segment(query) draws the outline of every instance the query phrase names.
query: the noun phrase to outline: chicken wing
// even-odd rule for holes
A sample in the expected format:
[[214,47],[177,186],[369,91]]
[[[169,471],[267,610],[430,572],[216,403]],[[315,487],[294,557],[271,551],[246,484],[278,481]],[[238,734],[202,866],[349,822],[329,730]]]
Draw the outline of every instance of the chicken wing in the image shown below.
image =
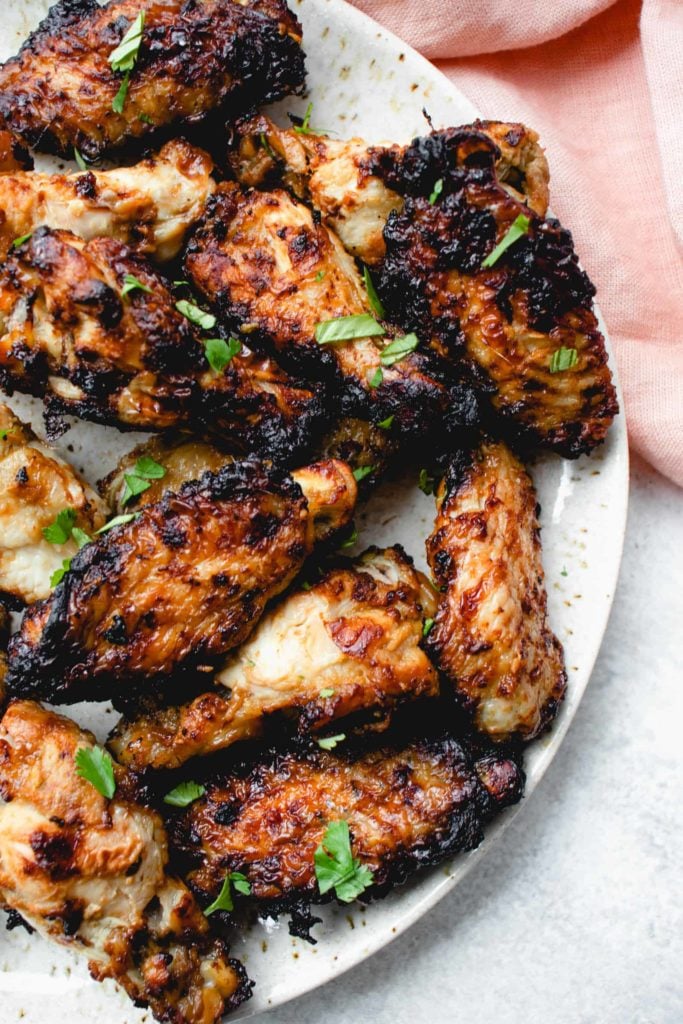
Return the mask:
[[[315,220],[309,208],[281,189],[270,192],[244,191],[234,184],[225,184],[209,200],[206,213],[189,242],[185,258],[186,273],[198,291],[225,321],[256,332],[271,344],[292,368],[312,377],[331,381],[340,395],[343,414],[381,422],[391,415],[395,433],[414,439],[436,424],[441,432],[459,431],[463,425],[478,421],[479,410],[471,389],[464,388],[443,376],[445,369],[418,349],[395,356],[385,349],[390,339],[369,315],[372,306],[354,262],[334,235]],[[316,340],[316,326],[323,321],[365,315],[373,335],[323,345]]]
[[[70,529],[74,526],[90,535],[106,521],[106,507],[95,491],[63,460],[51,449],[38,440],[29,426],[21,422],[7,405],[0,405],[0,590],[23,604],[46,598],[50,592],[50,578],[78,549]],[[70,527],[65,531],[63,543],[51,543],[43,534],[65,510],[70,512]]]
[[124,770],[114,765],[116,792],[109,800],[78,772],[76,752],[92,752],[95,738],[71,721],[31,702],[14,701],[0,723],[0,903],[18,913],[43,936],[87,955],[92,976],[98,980],[113,978],[138,1005],[149,1006],[158,1020],[186,1024],[211,1024],[250,996],[250,986],[240,962],[228,958],[224,941],[211,937],[207,920],[183,882],[167,873],[168,847],[165,829],[158,814],[136,802],[133,781]]
[[182,706],[164,709],[118,725],[109,744],[119,761],[136,769],[177,767],[191,757],[229,747],[235,742],[261,736],[272,718],[292,720],[300,734],[315,733],[352,714],[354,724],[371,721],[374,728],[388,725],[393,709],[402,702],[438,694],[438,676],[420,646],[424,619],[433,615],[436,605],[433,589],[400,548],[371,549],[355,564],[327,570],[319,581],[289,595],[264,617],[248,641],[230,658],[215,678],[213,690]]
[[[301,198],[306,198],[322,216],[325,224],[336,233],[347,251],[370,266],[379,265],[385,252],[383,230],[390,214],[403,208],[403,196],[389,187],[373,170],[369,157],[371,148],[364,139],[356,137],[346,140],[337,140],[300,126],[282,130],[263,114],[241,122],[237,127],[236,146],[228,156],[238,181],[252,187],[261,185],[284,165],[283,180]],[[536,133],[522,124],[478,120],[470,128],[487,134],[499,148],[496,171],[499,182],[517,198],[524,201],[542,217],[547,211],[549,174],[547,162]]]
[[603,441],[618,408],[604,343],[592,306],[594,287],[578,263],[570,234],[554,220],[543,220],[496,180],[496,160],[500,151],[482,131],[452,128],[415,141],[407,148],[376,149],[370,163],[391,188],[404,192],[404,210],[390,215],[385,230],[386,254],[382,267],[379,290],[390,317],[407,330],[421,330],[432,335],[432,345],[443,357],[468,368],[489,392],[494,410],[511,429],[568,457],[576,457]]
[[429,655],[452,683],[459,698],[473,713],[476,726],[497,741],[515,734],[529,740],[553,719],[564,694],[566,682],[562,647],[548,625],[535,491],[526,469],[503,443],[484,442],[476,452],[463,453],[454,459],[438,493],[438,512],[434,529],[427,542],[428,560],[442,595],[435,621],[426,641]]
[[183,307],[165,279],[120,242],[100,237],[87,243],[67,232],[40,228],[11,255],[0,271],[0,379],[4,385],[46,397],[50,411],[73,413],[87,419],[138,429],[162,429],[182,424],[201,433],[217,432],[247,452],[262,451],[275,460],[293,460],[310,444],[311,424],[322,415],[320,399],[309,387],[292,380],[274,362],[241,345],[220,370],[211,369],[205,349],[206,335],[180,311]]
[[23,238],[42,225],[70,231],[87,240],[102,236],[112,237],[159,261],[169,260],[178,254],[189,226],[198,219],[209,196],[216,187],[211,174],[214,164],[208,154],[180,139],[169,142],[156,154],[132,166],[100,171],[92,169],[77,175],[19,172],[0,175],[0,257],[5,258],[16,239]]
[[[101,7],[96,0],[59,0],[13,58],[0,67],[0,117],[33,147],[71,157],[74,146],[91,160],[130,141],[141,140],[166,125],[198,122],[214,108],[230,115],[298,90],[305,80],[300,24],[282,0],[113,0]],[[112,56],[127,35],[131,40],[121,70],[113,70]],[[140,15],[145,20],[138,33]]]
[[127,696],[138,693],[141,681],[159,686],[179,669],[196,670],[209,666],[251,634],[267,603],[291,582],[314,545],[318,519],[327,533],[332,513],[341,527],[351,520],[357,488],[349,468],[340,463],[309,467],[300,474],[301,486],[290,476],[252,460],[236,461],[166,494],[157,503],[142,507],[135,519],[116,526],[80,550],[50,598],[30,607],[10,644],[9,689],[17,696],[40,696],[54,703]]
[[525,777],[519,760],[500,752],[473,753],[465,744],[443,734],[434,738],[409,741],[406,745],[374,747],[365,752],[338,747],[333,754],[320,751],[278,754],[208,782],[205,796],[195,802],[170,826],[171,842],[192,866],[186,875],[192,888],[206,900],[218,892],[228,871],[241,871],[249,880],[252,898],[271,912],[320,901],[313,856],[331,822],[343,819],[349,824],[353,856],[373,873],[373,886],[363,898],[384,894],[392,885],[401,884],[415,870],[447,859],[459,851],[474,849],[483,839],[483,825],[497,810],[520,799]]

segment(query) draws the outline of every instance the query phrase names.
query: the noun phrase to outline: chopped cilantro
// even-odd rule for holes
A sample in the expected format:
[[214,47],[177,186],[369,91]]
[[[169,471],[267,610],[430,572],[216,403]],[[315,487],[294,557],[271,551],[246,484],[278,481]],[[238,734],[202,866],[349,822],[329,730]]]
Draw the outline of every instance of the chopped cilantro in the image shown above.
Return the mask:
[[505,251],[522,237],[527,234],[531,223],[529,217],[523,214],[519,214],[504,236],[482,263],[482,268],[490,268],[498,261]]
[[351,902],[373,884],[373,873],[367,866],[363,866],[357,858],[353,857],[348,823],[343,819],[329,823],[321,843],[314,853],[315,872],[319,890],[322,896],[333,888],[338,899],[343,902]]
[[231,891],[231,883],[237,891],[248,896],[251,892],[251,887],[245,875],[239,872],[231,872],[226,875],[220,892],[218,896],[209,906],[203,910],[206,917],[218,910],[231,911],[234,909]]
[[315,332],[316,339],[320,345],[374,336],[379,336],[385,333],[384,329],[371,314],[364,313],[341,317],[321,322],[316,325]]
[[392,342],[383,349],[380,356],[381,363],[385,366],[389,366],[393,365],[401,360],[407,355],[416,349],[419,344],[419,340],[416,334],[410,333],[407,335],[395,338]]
[[578,354],[576,348],[569,348],[561,347],[552,354],[549,366],[550,372],[554,374],[560,372],[573,368],[578,363]]
[[317,741],[320,748],[326,751],[332,750],[347,737],[344,733],[334,735],[322,738]]
[[443,190],[443,179],[438,179],[435,183],[432,191],[429,197],[429,204],[434,205],[441,194]]
[[78,749],[75,755],[75,761],[78,775],[90,783],[103,796],[110,799],[115,795],[116,787],[112,759],[106,751],[99,747],[85,748]]
[[177,807],[185,807],[200,798],[205,792],[205,786],[192,781],[186,781],[179,784],[165,795],[163,799],[166,804]]
[[205,343],[205,354],[208,362],[212,370],[219,373],[231,362],[232,358],[240,352],[242,346],[240,341],[231,337],[228,342],[218,338],[208,339]]
[[187,300],[181,300],[176,303],[176,309],[192,323],[207,331],[213,329],[216,323],[216,317],[212,314],[203,310],[195,304]]
[[364,264],[363,269],[363,278],[370,306],[375,316],[381,319],[385,317],[385,310],[381,301],[377,293],[368,267]]
[[364,479],[375,471],[376,467],[373,465],[369,466],[364,466],[356,468],[353,472],[354,479],[358,482],[362,481]]

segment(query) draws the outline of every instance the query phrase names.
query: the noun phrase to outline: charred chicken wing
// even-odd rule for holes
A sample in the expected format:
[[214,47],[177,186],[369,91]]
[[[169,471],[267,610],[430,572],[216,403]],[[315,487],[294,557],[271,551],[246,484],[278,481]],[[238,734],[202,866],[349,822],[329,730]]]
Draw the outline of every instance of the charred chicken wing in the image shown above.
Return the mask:
[[300,89],[304,79],[304,56],[300,46],[301,26],[282,0],[113,0],[101,7],[96,0],[59,0],[13,58],[0,67],[0,114],[9,128],[21,135],[31,146],[70,157],[74,146],[90,160],[167,125],[198,122],[216,108],[229,115]]
[[228,872],[242,871],[250,882],[252,898],[278,910],[320,900],[313,857],[330,823],[343,819],[348,823],[354,857],[373,873],[374,886],[367,895],[381,895],[392,885],[400,884],[414,871],[478,846],[483,837],[483,825],[497,810],[520,799],[524,777],[519,761],[501,752],[474,753],[464,744],[443,734],[433,738],[362,751],[337,748],[333,754],[320,751],[275,755],[208,783],[206,796],[192,804],[171,829],[172,840],[191,863],[188,880],[203,900],[214,897]]
[[[321,518],[327,532],[332,508],[340,526],[350,522],[357,489],[349,469],[342,464],[310,466],[300,477],[301,486],[291,477],[252,459],[233,463],[164,495],[157,503],[140,508],[136,518],[120,524],[81,549],[50,598],[30,607],[10,645],[9,686],[14,694],[65,702],[136,694],[142,681],[158,683],[185,665],[187,669],[210,665],[247,638],[267,603],[291,582],[316,541],[316,521]],[[315,479],[307,490],[307,476]],[[345,499],[339,499],[343,482]]]
[[[0,590],[22,603],[29,603],[49,596],[51,576],[79,549],[72,535],[73,526],[91,535],[105,523],[106,507],[95,491],[65,462],[51,449],[38,440],[29,426],[21,422],[7,405],[0,405]],[[66,513],[68,520],[65,529],[55,528],[56,519]]]
[[182,1024],[212,1024],[251,994],[242,965],[228,957],[224,941],[211,937],[207,920],[184,883],[167,873],[168,851],[166,832],[158,814],[136,802],[132,780],[123,769],[113,766],[116,794],[109,800],[80,774],[76,759],[92,753],[95,738],[71,721],[24,700],[11,703],[0,724],[0,904],[16,912],[45,937],[85,954],[94,979],[113,978],[138,1005],[149,1006],[157,1019]]
[[214,690],[183,706],[165,709],[119,725],[110,744],[118,760],[137,769],[179,766],[190,757],[228,747],[238,741],[261,735],[273,716],[293,720],[300,733],[316,732],[351,714],[358,721],[371,721],[374,727],[388,723],[393,708],[399,703],[424,696],[435,696],[439,687],[436,672],[420,647],[424,619],[435,613],[434,591],[399,547],[382,551],[371,549],[356,565],[328,570],[317,583],[289,595],[263,618],[253,635],[216,675]]
[[[262,451],[275,460],[291,460],[310,443],[310,424],[321,414],[320,401],[311,389],[292,380],[274,363],[236,342],[233,352],[224,340],[213,341],[180,310],[198,315],[195,307],[171,293],[169,284],[148,264],[117,240],[98,238],[86,243],[69,232],[40,228],[12,254],[0,272],[0,379],[8,386],[46,397],[51,410],[73,413],[87,419],[138,429],[162,429],[182,424],[203,433],[216,431],[247,452]],[[217,366],[209,363],[210,344],[219,345],[228,362]]]
[[427,638],[427,649],[437,665],[450,680],[463,703],[474,712],[475,725],[498,741],[515,734],[530,740],[554,717],[565,690],[566,682],[562,647],[548,626],[536,499],[532,481],[520,461],[501,443],[485,442],[477,451],[460,455],[454,459],[438,494],[438,511],[433,533],[427,541],[428,560],[442,595],[434,624]]

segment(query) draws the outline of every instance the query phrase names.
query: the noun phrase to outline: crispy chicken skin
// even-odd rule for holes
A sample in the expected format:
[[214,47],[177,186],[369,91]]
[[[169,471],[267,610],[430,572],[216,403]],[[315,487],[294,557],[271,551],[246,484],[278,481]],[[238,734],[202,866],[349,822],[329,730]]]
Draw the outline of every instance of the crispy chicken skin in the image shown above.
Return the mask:
[[425,618],[435,613],[434,591],[399,547],[382,550],[370,549],[356,564],[329,569],[315,585],[292,593],[265,615],[248,641],[231,657],[216,676],[214,690],[181,707],[172,707],[119,724],[109,744],[117,759],[135,769],[177,767],[193,756],[227,748],[235,742],[261,736],[273,717],[291,720],[300,734],[314,733],[331,725],[345,727],[336,721],[353,714],[357,721],[371,721],[374,728],[388,724],[393,709],[402,702],[438,694],[438,675],[420,646]]
[[[321,214],[326,225],[336,233],[347,251],[370,266],[379,265],[385,250],[383,230],[390,213],[403,209],[403,197],[373,173],[368,157],[370,147],[364,139],[356,137],[346,140],[338,140],[313,132],[301,133],[292,128],[282,130],[263,114],[241,122],[237,127],[236,144],[228,156],[236,176],[244,185],[255,187],[262,184],[280,165],[284,165],[283,180],[301,198],[306,198]],[[549,174],[547,162],[536,133],[522,124],[478,120],[471,127],[484,133],[496,143],[500,154],[496,162],[497,179],[517,198],[526,202],[542,217],[547,211]]]
[[[232,116],[248,107],[279,98],[303,86],[305,58],[300,47],[301,27],[283,0],[113,0],[102,7],[94,0],[59,0],[13,58],[0,67],[0,113],[9,128],[21,135],[31,146],[70,157],[75,146],[90,160],[134,140],[141,140],[160,127],[198,122],[209,112],[217,108]],[[145,16],[142,40],[121,114],[112,107],[125,75],[112,69],[109,58],[141,11]]]
[[[393,414],[395,432],[416,437],[437,421],[441,430],[453,430],[477,417],[478,410],[471,390],[445,380],[434,360],[417,349],[392,365],[382,365],[381,354],[391,336],[361,338],[334,344],[318,344],[315,327],[320,321],[370,313],[370,304],[357,267],[336,237],[315,219],[309,208],[280,188],[270,192],[244,191],[234,184],[224,184],[208,202],[206,214],[190,238],[185,257],[186,273],[197,290],[225,321],[254,330],[277,350],[290,367],[314,378],[330,381],[341,397],[341,413],[378,422]],[[381,382],[372,380],[380,372]]]
[[54,522],[60,512],[70,508],[77,514],[73,524],[90,535],[106,521],[106,506],[98,495],[76,472],[73,468],[36,437],[30,427],[19,420],[8,406],[0,404],[0,591],[23,603],[29,603],[47,597],[50,592],[50,576],[79,549],[73,538],[62,544],[50,544],[43,535],[43,530]]
[[136,803],[131,779],[124,770],[116,767],[117,794],[109,801],[78,775],[74,758],[78,749],[92,749],[95,738],[71,721],[29,701],[12,701],[0,724],[0,903],[18,913],[44,936],[85,954],[94,979],[114,978],[138,1005],[149,1006],[158,1020],[182,1024],[212,1024],[251,994],[242,965],[228,957],[224,941],[211,937],[207,920],[183,882],[167,873],[168,849],[165,828],[157,813]]
[[178,254],[190,225],[199,218],[208,197],[216,187],[211,174],[214,164],[208,154],[179,138],[167,143],[159,152],[132,166],[102,171],[92,169],[82,174],[51,174],[21,171],[0,175],[0,255],[4,258],[10,250],[13,242],[43,225],[72,232],[87,240],[102,236],[114,238],[159,261],[169,260]]
[[475,452],[459,454],[453,461],[437,496],[438,511],[433,532],[427,542],[428,560],[442,594],[436,620],[426,640],[427,652],[452,684],[464,705],[473,711],[476,727],[497,741],[517,735],[528,741],[553,719],[566,689],[563,650],[548,624],[536,498],[531,479],[521,463],[504,444],[485,441]]
[[18,139],[10,131],[0,128],[0,173],[4,174],[9,172],[31,170],[33,166],[33,161],[29,153]]
[[[293,458],[309,445],[311,423],[322,414],[319,398],[309,387],[292,380],[275,362],[244,347],[220,373],[211,370],[204,352],[205,335],[177,309],[178,294],[172,294],[169,283],[141,257],[114,239],[98,238],[86,243],[69,232],[40,228],[11,255],[0,272],[0,379],[5,385],[45,397],[50,409],[129,428],[159,430],[183,424],[201,433],[217,431],[248,452],[261,451],[279,461]],[[122,295],[126,281],[132,278],[144,286]]]
[[340,746],[332,754],[318,750],[274,755],[208,782],[206,795],[191,805],[170,828],[172,844],[193,864],[186,877],[203,901],[218,892],[227,871],[239,870],[249,878],[252,899],[284,910],[299,903],[320,901],[314,869],[314,853],[331,821],[348,820],[354,856],[374,872],[374,887],[364,896],[381,895],[392,885],[401,884],[411,872],[477,846],[483,838],[482,824],[499,809],[520,799],[524,778],[520,763],[501,752],[475,754],[454,738],[444,736],[360,751]]
[[[142,507],[136,519],[113,528],[82,549],[49,599],[30,607],[11,642],[8,685],[16,696],[40,696],[56,704],[136,694],[142,682],[158,685],[181,668],[192,669],[213,664],[230,649],[242,643],[256,626],[267,602],[289,585],[315,543],[317,517],[328,519],[324,493],[339,503],[340,474],[347,473],[348,515],[339,519],[351,519],[356,484],[346,467],[319,465],[310,507],[304,492],[292,477],[251,459],[235,462],[164,495],[158,503]],[[327,492],[320,481],[329,481]]]
[[[380,277],[380,293],[390,316],[405,329],[431,333],[433,346],[443,357],[463,366],[489,391],[494,410],[511,429],[568,457],[576,457],[602,442],[618,408],[604,343],[593,309],[594,287],[578,263],[570,235],[557,221],[540,219],[496,180],[496,160],[500,152],[485,133],[472,129],[451,129],[416,140],[407,148],[376,149],[370,163],[390,186],[406,193],[403,211],[391,214],[384,232],[387,249]],[[529,229],[487,269],[481,266],[521,214],[529,218]],[[552,366],[553,355],[562,348],[575,363],[567,368]],[[443,192],[433,204],[428,198],[437,180],[443,183]]]

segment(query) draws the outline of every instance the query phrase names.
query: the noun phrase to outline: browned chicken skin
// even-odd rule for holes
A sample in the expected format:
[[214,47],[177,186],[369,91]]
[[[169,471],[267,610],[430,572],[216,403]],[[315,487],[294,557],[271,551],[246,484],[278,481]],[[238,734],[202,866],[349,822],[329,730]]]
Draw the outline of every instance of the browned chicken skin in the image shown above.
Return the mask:
[[42,935],[85,954],[94,979],[114,978],[138,1005],[149,1006],[158,1020],[182,1024],[215,1024],[225,1012],[249,998],[250,987],[240,963],[228,958],[224,941],[211,937],[207,920],[186,885],[167,873],[168,854],[166,832],[158,814],[135,801],[133,781],[122,768],[115,767],[117,791],[110,801],[78,774],[75,757],[78,750],[92,750],[95,738],[68,719],[48,711],[31,701],[11,702],[0,724],[0,904],[17,912]]
[[103,170],[90,169],[82,174],[51,174],[22,171],[0,175],[0,254],[4,259],[16,240],[43,226],[70,231],[86,240],[104,236],[126,243],[138,253],[148,255],[158,261],[166,261],[177,255],[190,225],[199,218],[208,197],[216,187],[211,174],[214,164],[208,154],[180,138],[169,142],[157,153],[132,166]]
[[438,675],[421,648],[424,619],[434,614],[436,603],[433,590],[400,548],[371,549],[353,565],[330,569],[317,582],[291,594],[264,616],[252,635],[218,672],[212,691],[183,706],[169,708],[119,724],[109,744],[118,760],[136,769],[177,767],[193,756],[227,748],[236,742],[260,736],[273,719],[291,720],[300,734],[316,733],[334,723],[336,732],[346,726],[338,720],[354,714],[356,722],[371,722],[374,728],[388,725],[392,711],[400,703],[438,694]]
[[[470,128],[445,130],[417,140],[408,147],[375,148],[370,164],[389,186],[405,192],[404,210],[390,215],[384,233],[387,248],[380,276],[380,292],[389,315],[406,330],[420,329],[432,335],[432,346],[445,358],[465,368],[489,391],[494,410],[509,428],[568,457],[576,457],[603,441],[618,407],[603,339],[592,307],[593,286],[577,261],[570,234],[555,221],[541,219],[496,180],[496,161],[501,152],[484,132]],[[528,229],[488,268],[481,266],[521,216],[528,221]],[[436,181],[442,182],[442,192],[433,203],[429,198]]]
[[31,170],[33,166],[33,160],[28,152],[17,138],[9,131],[0,128],[0,173],[4,174],[10,172]]
[[[198,122],[214,108],[233,115],[249,106],[273,100],[299,89],[303,85],[304,67],[300,25],[283,0],[112,0],[102,7],[94,0],[59,0],[15,56],[0,67],[0,113],[9,128],[21,135],[31,146],[71,157],[74,146],[90,160],[166,125]],[[120,114],[113,105],[124,80],[124,73],[112,70],[110,57],[141,12],[145,15],[142,39]]]
[[433,532],[427,542],[428,559],[435,579],[443,593],[433,627],[427,638],[427,649],[436,664],[451,681],[460,700],[473,711],[476,726],[497,741],[515,735],[531,740],[555,715],[565,691],[566,679],[562,647],[548,625],[535,490],[523,465],[503,443],[484,442],[476,452],[464,453],[455,458],[437,495],[438,511]]
[[10,614],[5,604],[0,601],[0,709],[4,708],[6,693],[6,688],[5,683],[7,671],[7,656],[6,651],[10,633]]
[[[329,530],[330,509],[324,502],[328,495],[342,527],[351,520],[356,494],[356,484],[347,466],[322,464],[308,471],[315,479],[310,506],[305,493],[290,475],[269,469],[254,459],[233,463],[164,495],[158,503],[142,507],[136,519],[113,528],[77,553],[69,571],[48,600],[30,607],[10,645],[9,685],[15,695],[48,697],[52,702],[71,702],[84,698],[99,699],[136,693],[142,682],[160,681],[181,669],[215,663],[225,652],[243,642],[254,628],[266,604],[292,581],[315,543],[318,516]],[[340,501],[341,480],[345,485],[345,503]]]
[[[273,361],[243,346],[220,373],[210,368],[204,346],[209,333],[203,333],[179,311],[168,282],[144,260],[115,239],[98,238],[86,243],[69,232],[40,228],[10,256],[0,273],[0,379],[7,386],[48,398],[50,409],[134,429],[162,429],[180,425],[229,437],[242,451],[262,451],[275,460],[292,460],[310,444],[310,424],[321,415],[320,401],[312,390],[288,377]],[[130,279],[141,285],[124,296],[124,287]]]
[[316,326],[323,321],[370,313],[371,306],[357,267],[336,237],[314,218],[309,208],[280,188],[271,192],[244,191],[234,184],[224,184],[209,201],[206,214],[193,233],[185,257],[186,272],[193,285],[220,317],[238,328],[257,331],[290,366],[308,376],[329,381],[340,396],[342,413],[379,422],[392,415],[394,432],[415,439],[436,423],[445,433],[477,418],[478,410],[471,391],[444,377],[444,370],[418,348],[391,364],[383,360],[383,351],[391,340],[389,333],[324,345],[316,341]]
[[283,909],[320,900],[314,868],[314,853],[329,823],[344,818],[349,826],[354,857],[373,871],[375,885],[367,895],[382,894],[389,886],[402,883],[411,872],[477,846],[483,837],[482,825],[496,810],[520,799],[524,776],[518,761],[501,753],[474,753],[457,740],[441,734],[435,739],[416,740],[395,746],[373,747],[365,752],[338,747],[333,754],[320,751],[278,754],[208,783],[206,795],[191,805],[171,828],[172,843],[195,864],[187,876],[192,887],[206,899],[218,892],[227,871],[242,871],[250,882],[252,899]]

